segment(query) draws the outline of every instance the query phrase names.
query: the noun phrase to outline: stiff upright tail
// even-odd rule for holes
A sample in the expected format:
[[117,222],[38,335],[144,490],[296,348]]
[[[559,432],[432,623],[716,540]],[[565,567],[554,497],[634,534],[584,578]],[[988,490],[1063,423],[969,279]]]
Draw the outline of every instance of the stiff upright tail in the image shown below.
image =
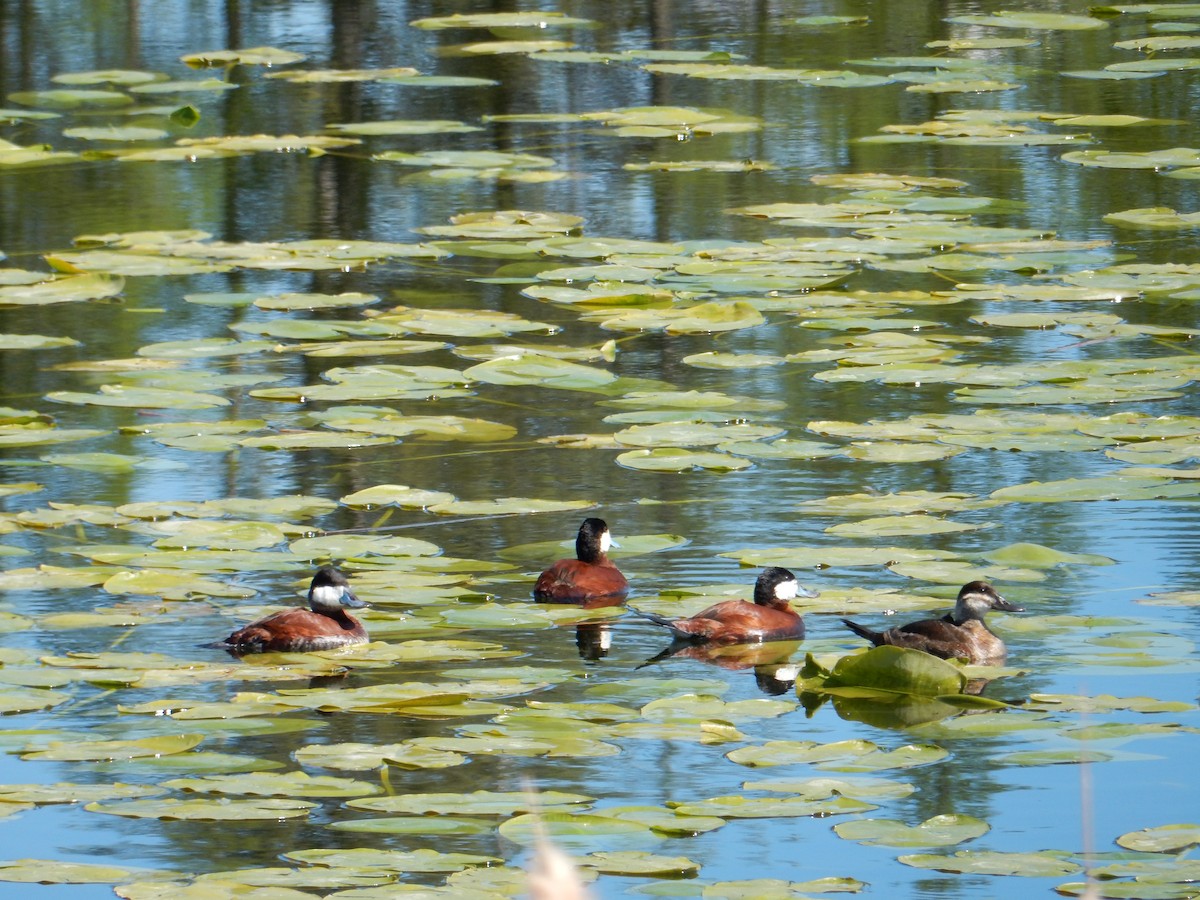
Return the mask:
[[882,637],[881,633],[867,628],[847,619],[842,618],[841,621],[845,626],[856,634],[866,639],[877,646],[880,644]]

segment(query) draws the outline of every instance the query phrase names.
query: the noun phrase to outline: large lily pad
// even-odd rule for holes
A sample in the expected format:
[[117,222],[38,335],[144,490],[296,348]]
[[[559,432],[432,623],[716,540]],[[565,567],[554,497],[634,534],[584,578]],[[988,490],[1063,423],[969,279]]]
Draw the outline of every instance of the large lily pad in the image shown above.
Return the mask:
[[833,829],[840,837],[866,844],[904,847],[949,846],[979,837],[989,830],[987,823],[971,816],[955,814],[945,814],[932,817],[913,827],[892,819],[861,819],[836,824]]

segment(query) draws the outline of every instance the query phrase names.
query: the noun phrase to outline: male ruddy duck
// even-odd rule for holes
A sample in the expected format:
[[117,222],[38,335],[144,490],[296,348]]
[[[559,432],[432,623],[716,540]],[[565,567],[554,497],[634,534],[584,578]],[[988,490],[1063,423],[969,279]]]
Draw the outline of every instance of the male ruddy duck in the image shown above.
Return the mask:
[[293,608],[267,616],[232,633],[223,644],[233,653],[269,652],[304,652],[326,650],[369,641],[367,631],[359,620],[345,612],[345,608],[361,608],[367,605],[352,592],[345,576],[335,567],[327,565],[319,568],[311,582],[308,594],[309,609]]
[[650,620],[670,628],[676,640],[697,643],[728,644],[799,640],[805,636],[804,620],[790,605],[789,601],[797,597],[815,598],[818,594],[800,586],[793,573],[781,567],[767,567],[758,577],[755,585],[753,603],[739,599],[723,601],[713,605],[689,618],[675,619],[642,612]]
[[606,554],[613,541],[605,520],[587,517],[581,525],[576,538],[576,559],[561,559],[542,572],[535,584],[533,593],[537,600],[555,602],[570,602],[591,601],[600,598],[619,598],[628,592],[630,584]]
[[882,631],[874,631],[846,619],[841,620],[849,629],[877,646],[886,644],[920,650],[944,659],[965,658],[969,663],[983,665],[1003,663],[1007,653],[1003,641],[985,626],[984,617],[990,609],[1021,613],[1025,609],[1004,599],[985,581],[972,581],[960,589],[953,611],[944,617],[921,620]]

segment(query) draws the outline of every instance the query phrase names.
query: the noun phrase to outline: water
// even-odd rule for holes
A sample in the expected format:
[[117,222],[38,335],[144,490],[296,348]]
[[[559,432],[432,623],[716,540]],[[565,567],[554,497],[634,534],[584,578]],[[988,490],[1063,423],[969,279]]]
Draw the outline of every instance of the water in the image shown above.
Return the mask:
[[[1141,150],[1197,146],[1194,91],[1187,71],[1135,82],[1066,78],[1060,73],[1138,57],[1111,44],[1151,33],[1145,17],[1123,16],[1101,31],[1029,31],[953,25],[945,18],[1006,8],[999,4],[860,3],[867,26],[808,30],[789,24],[800,15],[842,13],[838,6],[576,3],[563,10],[599,24],[566,33],[585,50],[723,50],[754,66],[893,72],[845,61],[928,54],[925,42],[953,37],[1034,37],[1034,46],[957,54],[995,62],[1021,89],[990,93],[912,94],[903,83],[840,90],[786,82],[709,80],[649,74],[630,62],[576,63],[462,53],[486,31],[412,29],[410,21],[452,12],[439,3],[6,4],[0,8],[0,94],[49,89],[58,74],[119,67],[200,79],[177,61],[184,52],[269,45],[309,55],[303,68],[416,67],[421,73],[495,79],[495,87],[420,87],[370,82],[294,86],[246,66],[230,71],[237,90],[149,101],[197,105],[200,124],[170,137],[318,133],[331,122],[455,118],[480,132],[366,139],[364,147],[321,156],[263,153],[190,163],[98,161],[0,172],[0,245],[10,267],[41,270],[80,235],[193,228],[232,243],[322,239],[415,242],[414,231],[468,212],[521,209],[581,215],[586,236],[717,245],[843,234],[727,214],[726,209],[776,202],[833,203],[847,193],[812,184],[810,176],[870,172],[961,178],[964,194],[1020,202],[1020,211],[977,213],[976,224],[1046,229],[1067,240],[1111,239],[1089,263],[1196,263],[1193,232],[1119,230],[1102,217],[1134,206],[1196,210],[1193,183],[1149,170],[1090,168],[1059,161],[1068,148],[858,143],[887,125],[916,125],[955,109],[1141,115],[1167,124],[1093,128],[1090,149]],[[681,362],[708,350],[786,356],[855,336],[772,310],[763,326],[716,336],[606,331],[571,307],[523,297],[528,278],[488,284],[474,279],[546,269],[546,259],[460,255],[442,260],[395,260],[341,271],[237,270],[219,274],[128,277],[121,302],[3,308],[1,332],[74,336],[77,348],[0,351],[6,406],[51,414],[59,427],[96,427],[107,434],[80,444],[5,448],[0,482],[39,481],[45,490],[2,499],[8,514],[48,505],[311,495],[332,499],[385,482],[406,484],[475,500],[509,497],[595,500],[618,535],[680,534],[683,547],[621,559],[638,603],[664,589],[753,582],[755,571],[722,554],[751,548],[868,545],[945,549],[970,559],[1020,541],[1113,558],[1113,566],[1059,566],[1041,582],[1000,584],[1033,614],[1120,617],[1150,635],[1145,667],[1105,665],[1091,657],[1110,626],[1044,631],[1001,622],[1018,674],[993,683],[988,694],[1017,703],[1038,692],[1195,701],[1196,607],[1136,605],[1149,593],[1193,588],[1198,548],[1193,500],[1014,504],[954,515],[988,528],[943,536],[836,538],[823,531],[843,518],[799,514],[799,502],[858,491],[944,490],[983,496],[1006,485],[1110,474],[1122,465],[1096,451],[1014,453],[979,449],[929,463],[759,459],[746,472],[661,474],[617,466],[610,450],[566,450],[534,442],[541,436],[615,432],[604,396],[532,385],[477,385],[472,397],[441,401],[384,401],[404,413],[477,416],[517,427],[514,441],[477,444],[414,440],[362,450],[190,452],[114,430],[165,421],[265,418],[276,430],[313,427],[306,414],[334,403],[272,403],[248,396],[254,385],[218,389],[234,406],[214,411],[144,410],[52,404],[49,391],[95,391],[114,375],[51,369],[60,363],[127,358],[149,343],[219,337],[278,316],[252,309],[188,304],[184,295],[216,291],[376,293],[380,305],[503,311],[552,326],[554,344],[588,348],[616,338],[616,376],[778,402],[779,410],[745,416],[812,441],[811,420],[886,420],[991,407],[955,401],[952,386],[814,381],[824,363],[712,371]],[[1095,743],[1100,750],[1137,754],[1096,765],[1018,766],[1002,758],[1015,750],[1075,748],[1067,715],[1051,731],[1017,730],[997,737],[892,731],[842,718],[829,706],[736,723],[750,742],[867,739],[887,748],[932,740],[951,754],[940,763],[881,775],[914,784],[915,793],[864,815],[916,824],[936,814],[972,814],[991,826],[985,837],[947,850],[858,845],[833,833],[842,817],[739,819],[712,833],[639,846],[697,861],[702,882],[855,876],[876,892],[921,897],[1025,897],[1081,876],[1034,879],[942,874],[900,865],[903,852],[1111,850],[1118,834],[1194,818],[1197,788],[1184,774],[1195,750],[1196,711],[1084,715],[1082,722],[1178,722],[1177,734]],[[327,798],[305,820],[225,823],[119,818],[52,804],[0,819],[7,856],[199,873],[278,865],[280,853],[313,847],[437,848],[525,861],[525,850],[499,836],[359,835],[326,827],[365,816]],[[743,781],[836,775],[803,765],[751,770],[723,758],[732,745],[624,737],[616,757],[477,756],[463,767],[390,771],[395,793],[537,788],[591,794],[597,810],[741,794]],[[629,615],[614,623],[608,655],[582,660],[571,628],[430,629],[439,609],[399,605],[416,623],[396,639],[439,635],[496,642],[523,655],[489,665],[567,667],[575,677],[511,702],[609,700],[604,691],[645,675],[706,680],[729,701],[764,697],[752,673],[678,659],[638,669],[664,646],[663,635]],[[1092,342],[1063,332],[977,326],[971,317],[1012,312],[1112,312],[1133,323],[1191,327],[1189,301],[1159,294],[1127,303],[980,301],[897,310],[894,315],[936,319],[939,333],[989,338],[962,351],[973,362],[1019,366],[1047,361],[1190,353],[1190,344],[1146,338]],[[184,615],[132,628],[34,628],[3,635],[8,670],[67,653],[144,649],[215,664],[224,654],[203,645],[295,589],[304,569],[214,576],[261,592],[250,603],[215,598]],[[510,604],[526,600],[540,559],[498,579],[492,570],[508,547],[572,537],[579,512],[489,517],[339,509],[313,526],[413,536],[480,563],[477,589]],[[193,723],[117,712],[145,701],[220,699],[303,684],[217,681],[140,690],[76,684],[66,705],[9,717],[12,729],[60,729],[114,739],[194,730]],[[423,720],[391,715],[292,713],[308,730],[262,735],[215,728],[202,747],[299,766],[292,755],[301,745],[451,735],[484,719]],[[763,120],[761,130],[686,139],[613,136],[592,123],[492,123],[487,116],[657,105],[727,110]],[[383,150],[494,150],[550,156],[561,181],[436,180],[368,155]],[[448,350],[415,356],[327,359],[292,352],[188,361],[196,389],[216,375],[250,374],[268,387],[318,383],[328,367],[369,363],[469,366]],[[149,544],[154,536],[98,525],[15,530],[3,542],[30,551],[5,566],[82,566],[74,547],[96,543]],[[188,773],[130,765],[29,761],[0,755],[0,783],[156,782]],[[1026,272],[903,273],[861,266],[838,290],[951,290],[955,282],[1038,283]],[[937,587],[876,566],[800,570],[802,581],[833,596],[846,588],[933,590],[949,602],[954,585]],[[107,606],[120,599],[89,589],[5,593],[5,610],[33,617]],[[79,150],[96,146],[62,136],[63,127],[113,121],[106,115],[65,112],[62,119],[0,125],[0,139]],[[143,456],[172,467],[113,473],[45,463],[41,456],[82,450]],[[1189,385],[1171,400],[1044,407],[1051,412],[1197,414]],[[626,162],[765,159],[774,169],[748,173],[626,171]],[[346,687],[441,679],[458,661],[355,670]],[[830,607],[810,613],[807,651],[844,653],[856,646]],[[37,895],[74,900],[111,895],[109,885],[41,886]],[[645,880],[603,875],[594,890],[617,898]],[[296,315],[316,321],[360,317],[351,309]],[[527,339],[445,336],[455,346]],[[378,782],[377,773],[308,770]],[[1085,14],[1084,3],[1059,3],[1054,11]],[[437,885],[440,875],[411,875],[403,880]],[[635,707],[656,697],[615,698]]]

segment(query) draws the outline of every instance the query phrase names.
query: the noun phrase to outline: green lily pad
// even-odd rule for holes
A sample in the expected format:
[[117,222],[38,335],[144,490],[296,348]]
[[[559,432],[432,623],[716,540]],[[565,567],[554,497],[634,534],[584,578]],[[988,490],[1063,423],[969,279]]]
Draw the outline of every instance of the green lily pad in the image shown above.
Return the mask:
[[430,17],[414,20],[409,24],[417,29],[438,30],[459,28],[504,29],[529,28],[539,30],[557,27],[572,27],[585,26],[594,24],[593,20],[575,17],[556,11],[531,11],[527,12],[504,12],[458,13],[448,16]]
[[498,858],[466,853],[444,852],[424,848],[411,851],[362,848],[345,849],[316,849],[292,851],[282,854],[284,858],[309,865],[359,869],[377,869],[398,874],[412,872],[446,873],[455,872],[474,866],[498,866],[502,861]]
[[421,816],[403,816],[348,820],[334,822],[327,826],[333,830],[361,834],[390,834],[439,835],[476,835],[490,833],[493,829],[492,824],[475,819],[453,817],[443,815],[435,817]]
[[61,743],[52,742],[44,749],[24,754],[22,758],[29,759],[64,761],[88,761],[125,760],[143,757],[155,757],[182,753],[196,747],[204,738],[198,734],[179,734],[167,736],[126,740],[65,742]]
[[532,845],[548,836],[558,845],[565,848],[615,842],[619,844],[650,842],[659,840],[648,826],[634,820],[595,814],[552,811],[542,813],[517,815],[500,824],[498,830],[502,836],[518,844]]
[[955,522],[932,516],[917,514],[893,515],[864,519],[854,522],[836,524],[825,529],[826,533],[843,536],[860,537],[880,536],[885,537],[932,534],[941,534],[971,531],[987,527],[986,525]]
[[71,700],[71,695],[62,692],[35,688],[6,687],[0,694],[0,714],[9,714],[47,709]]
[[358,534],[332,534],[321,537],[305,538],[292,542],[289,547],[292,553],[314,559],[337,558],[353,558],[369,556],[402,557],[439,555],[441,551],[437,545],[419,539],[396,536],[387,537]]
[[1120,836],[1115,840],[1117,844],[1128,849],[1142,852],[1163,853],[1178,853],[1200,844],[1200,824],[1169,824],[1127,833]]
[[325,129],[341,134],[368,136],[391,135],[414,135],[460,133],[467,133],[481,130],[479,126],[472,126],[456,120],[388,120],[381,121],[329,124]]
[[390,81],[394,79],[417,76],[417,70],[410,67],[387,67],[368,69],[317,69],[297,70],[269,73],[264,77],[275,79],[279,79],[298,84],[363,82],[378,81]]
[[470,793],[456,793],[410,794],[350,801],[347,805],[352,808],[380,812],[420,815],[449,815],[512,816],[518,813],[576,806],[580,804],[591,804],[595,799],[584,795],[549,791],[530,793],[518,791],[504,792],[478,790]]
[[446,492],[421,489],[402,485],[383,484],[360,490],[339,499],[340,504],[354,508],[370,509],[375,507],[392,505],[403,508],[422,509],[438,504],[448,503],[454,501],[454,496]]
[[55,391],[47,395],[47,399],[66,404],[159,409],[202,409],[231,405],[228,399],[212,394],[194,391],[170,390],[155,388],[128,387],[120,385],[102,385],[98,394],[89,394],[67,391]]
[[193,68],[210,68],[234,65],[254,65],[269,66],[290,64],[303,61],[306,57],[302,54],[271,47],[265,46],[236,50],[218,50],[186,54],[180,58],[185,64]]
[[311,776],[301,771],[282,773],[254,773],[215,775],[193,778],[178,778],[162,782],[164,787],[191,793],[247,795],[265,797],[352,798],[379,793],[380,786],[366,782],[330,776]]
[[94,802],[84,805],[87,811],[133,818],[153,818],[167,820],[216,820],[225,821],[278,820],[304,817],[318,805],[305,801],[277,798],[262,798],[250,800],[236,800],[225,798],[210,800],[181,800],[169,799],[148,799],[119,802]]
[[1108,24],[1104,20],[1088,16],[1068,14],[1014,11],[1003,11],[985,15],[964,15],[947,17],[946,21],[955,24],[1054,31],[1063,30],[1086,30],[1107,28]]
[[943,749],[933,745],[911,744],[886,752],[872,742],[864,740],[845,740],[825,744],[809,741],[769,741],[762,745],[736,749],[725,755],[733,762],[753,767],[784,765],[799,762],[812,762],[823,768],[829,768],[841,771],[868,771],[924,765],[945,758],[949,754]]
[[987,823],[974,817],[956,814],[934,816],[915,826],[910,826],[896,820],[886,819],[859,819],[834,825],[834,830],[840,837],[866,844],[904,847],[949,846],[982,836],[990,829]]
[[1079,872],[1082,868],[1069,858],[1070,854],[1062,851],[1008,852],[963,850],[950,855],[922,854],[909,854],[898,857],[900,862],[913,867],[951,873],[1037,877],[1059,877]]
[[136,874],[132,869],[100,864],[69,862],[50,859],[20,859],[0,863],[0,882],[43,884],[92,884],[117,883],[126,881]]
[[432,769],[452,767],[465,764],[468,757],[455,751],[424,747],[406,743],[390,744],[336,743],[311,745],[299,748],[295,753],[296,760],[304,765],[350,771],[363,771],[377,769],[383,766],[394,766],[404,769]]
[[438,514],[475,516],[482,515],[501,515],[572,511],[590,508],[594,503],[582,500],[574,501],[558,501],[541,499],[514,497],[478,501],[458,500],[436,503],[429,506],[430,511]]
[[74,274],[47,280],[43,277],[33,284],[14,284],[0,286],[0,305],[17,305],[26,306],[81,302],[115,297],[123,291],[125,279],[118,275],[97,273],[93,274]]
[[696,469],[720,472],[738,471],[753,466],[749,460],[718,452],[692,451],[668,447],[660,447],[653,449],[641,449],[622,453],[616,459],[618,464],[627,468],[663,472],[684,472]]
[[721,818],[767,818],[816,816],[820,817],[869,811],[878,808],[872,804],[846,797],[812,800],[801,797],[746,797],[739,794],[688,802],[668,801],[667,805],[681,815],[696,816],[713,816]]

